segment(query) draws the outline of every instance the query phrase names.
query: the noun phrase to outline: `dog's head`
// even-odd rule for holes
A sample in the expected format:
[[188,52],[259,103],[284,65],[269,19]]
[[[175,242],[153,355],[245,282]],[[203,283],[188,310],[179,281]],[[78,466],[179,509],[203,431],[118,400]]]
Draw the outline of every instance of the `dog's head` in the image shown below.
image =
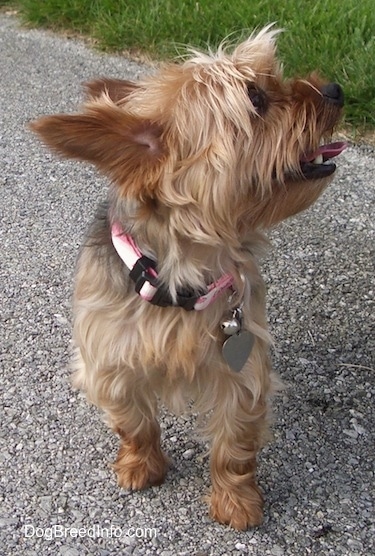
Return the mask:
[[266,227],[306,208],[317,198],[334,174],[336,165],[330,160],[345,148],[345,143],[327,143],[340,116],[344,102],[341,87],[334,83],[325,83],[315,73],[304,79],[284,79],[275,51],[276,30],[268,27],[231,49],[223,46],[214,53],[191,52],[191,57],[183,63],[166,65],[156,73],[136,83],[106,79],[87,84],[88,100],[79,114],[44,117],[30,125],[49,146],[66,156],[92,162],[116,184],[118,195],[136,200],[146,210],[164,210],[179,231],[193,234],[200,229],[204,236],[230,238],[248,228]]

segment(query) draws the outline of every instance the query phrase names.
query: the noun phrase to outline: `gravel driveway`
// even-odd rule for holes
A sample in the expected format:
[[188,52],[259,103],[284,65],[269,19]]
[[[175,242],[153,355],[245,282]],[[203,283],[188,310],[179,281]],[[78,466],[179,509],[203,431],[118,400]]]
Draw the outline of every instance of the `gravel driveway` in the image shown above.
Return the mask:
[[164,445],[175,464],[163,486],[132,494],[119,489],[108,463],[116,456],[117,440],[102,423],[99,412],[69,387],[72,279],[76,255],[82,235],[107,187],[91,167],[61,160],[47,152],[25,128],[25,123],[42,114],[74,109],[80,100],[80,82],[101,75],[135,78],[148,69],[123,58],[98,54],[79,42],[20,28],[16,18],[0,14],[0,134],[1,294],[1,476],[0,555],[84,555],[237,556],[374,555],[374,432],[375,428],[374,299],[374,152],[368,147],[351,147],[341,157],[335,182],[312,210],[272,231],[273,247],[263,265],[269,291],[269,321],[277,345],[273,364],[288,386],[275,403],[274,441],[261,453],[258,478],[267,498],[264,526],[241,533],[209,521],[201,496],[209,482],[206,448],[196,437],[193,418],[176,418],[162,411]]

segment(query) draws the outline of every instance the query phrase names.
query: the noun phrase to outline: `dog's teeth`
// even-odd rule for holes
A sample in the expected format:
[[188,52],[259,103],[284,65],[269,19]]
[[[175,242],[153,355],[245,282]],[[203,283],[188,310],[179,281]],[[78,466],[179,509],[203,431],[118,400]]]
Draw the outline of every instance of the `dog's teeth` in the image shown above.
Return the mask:
[[319,164],[318,165],[323,163],[323,156],[324,155],[320,154],[314,159],[313,163],[315,164]]

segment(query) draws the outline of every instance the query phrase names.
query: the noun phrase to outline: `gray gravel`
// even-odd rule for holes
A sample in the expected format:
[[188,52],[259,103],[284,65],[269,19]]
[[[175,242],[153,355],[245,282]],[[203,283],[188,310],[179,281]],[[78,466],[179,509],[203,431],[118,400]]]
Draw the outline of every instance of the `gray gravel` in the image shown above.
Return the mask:
[[[176,464],[163,486],[132,495],[119,489],[108,464],[116,455],[117,441],[102,424],[99,412],[69,388],[72,275],[79,242],[99,200],[105,196],[106,183],[89,167],[60,160],[48,153],[24,127],[27,122],[41,114],[74,109],[80,100],[80,82],[101,75],[135,78],[147,69],[120,57],[99,55],[79,42],[20,28],[17,20],[2,13],[0,17],[1,202],[1,279],[3,299],[1,313],[1,481],[0,554],[69,556],[130,554],[170,556],[273,555],[374,555],[374,302],[374,153],[370,147],[350,148],[342,157],[335,183],[310,212],[277,228],[272,234],[274,247],[264,264],[269,291],[269,320],[277,345],[273,363],[288,386],[275,403],[274,441],[260,456],[259,477],[267,499],[265,524],[259,529],[241,533],[209,521],[201,496],[209,482],[206,447],[197,441],[192,418],[176,418],[163,412],[163,443]],[[153,539],[131,536],[94,538],[94,528],[139,528],[156,528],[157,536]],[[74,537],[74,530],[49,538],[50,527],[86,528],[86,536]],[[41,536],[30,536],[35,527]]]

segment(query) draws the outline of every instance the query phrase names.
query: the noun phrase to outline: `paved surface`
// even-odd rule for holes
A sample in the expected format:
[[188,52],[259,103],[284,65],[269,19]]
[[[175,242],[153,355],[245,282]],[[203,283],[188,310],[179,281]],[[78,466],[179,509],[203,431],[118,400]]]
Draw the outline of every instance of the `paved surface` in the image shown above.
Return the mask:
[[[273,555],[374,555],[374,384],[374,201],[375,195],[374,154],[370,148],[350,148],[342,157],[335,183],[312,210],[274,230],[274,247],[264,264],[268,284],[270,325],[279,348],[274,357],[275,367],[289,386],[275,404],[275,440],[260,455],[259,477],[267,499],[265,524],[258,529],[240,533],[209,521],[201,495],[209,481],[205,446],[198,443],[192,420],[163,414],[164,445],[176,464],[163,486],[132,495],[119,489],[106,462],[114,459],[118,442],[102,423],[98,412],[69,388],[72,275],[79,242],[99,200],[105,196],[105,184],[90,167],[53,158],[24,127],[28,121],[41,114],[74,109],[80,99],[79,82],[102,74],[135,78],[145,69],[124,59],[99,55],[74,41],[58,38],[46,33],[19,29],[16,19],[0,15],[0,127],[1,285],[2,300],[1,313],[1,484],[0,555],[61,555],[68,556],[120,554],[174,556]],[[145,528],[156,528],[156,538],[146,538]]]

